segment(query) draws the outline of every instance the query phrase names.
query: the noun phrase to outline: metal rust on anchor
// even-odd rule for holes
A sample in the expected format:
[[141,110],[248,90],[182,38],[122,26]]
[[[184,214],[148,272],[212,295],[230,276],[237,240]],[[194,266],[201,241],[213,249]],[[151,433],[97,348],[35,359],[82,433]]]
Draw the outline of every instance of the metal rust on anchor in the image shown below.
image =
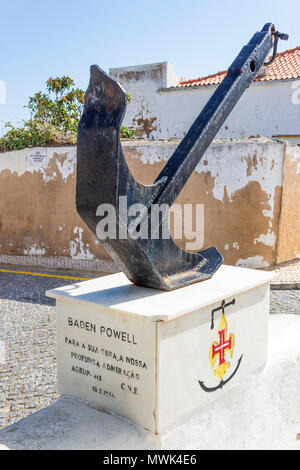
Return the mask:
[[287,40],[288,36],[277,32],[273,24],[267,23],[242,49],[230,67],[226,76],[203,109],[153,184],[143,185],[136,181],[130,172],[124,157],[120,141],[120,129],[126,108],[126,94],[119,84],[94,64],[91,68],[90,82],[85,97],[85,105],[78,129],[77,179],[76,204],[78,213],[92,231],[96,234],[99,220],[97,209],[100,205],[109,204],[115,208],[116,236],[101,239],[102,244],[121,269],[134,284],[165,290],[170,290],[210,278],[224,261],[220,252],[214,247],[195,253],[185,251],[179,248],[172,239],[162,236],[162,227],[168,214],[163,214],[153,232],[146,238],[136,238],[130,229],[130,218],[125,220],[119,209],[120,198],[127,197],[127,207],[140,203],[145,209],[142,213],[140,224],[147,221],[147,227],[151,227],[151,210],[154,204],[171,206],[226,119],[244,92],[250,85],[263,65],[268,65],[265,61],[273,46],[275,54],[279,38]]

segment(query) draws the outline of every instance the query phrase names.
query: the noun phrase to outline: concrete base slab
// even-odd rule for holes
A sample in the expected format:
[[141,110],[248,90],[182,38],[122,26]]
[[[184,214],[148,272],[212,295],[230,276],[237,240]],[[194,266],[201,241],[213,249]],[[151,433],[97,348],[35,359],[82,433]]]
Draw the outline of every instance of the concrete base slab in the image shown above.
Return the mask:
[[295,439],[300,430],[300,401],[299,397],[300,383],[300,316],[286,315],[270,317],[270,338],[267,364],[263,371],[250,376],[239,385],[225,393],[222,400],[214,402],[208,407],[201,409],[185,422],[178,423],[159,436],[154,435],[133,424],[127,419],[99,409],[81,400],[69,397],[61,398],[50,406],[0,431],[0,449],[100,449],[104,450],[125,449],[241,449],[300,449],[300,442]]

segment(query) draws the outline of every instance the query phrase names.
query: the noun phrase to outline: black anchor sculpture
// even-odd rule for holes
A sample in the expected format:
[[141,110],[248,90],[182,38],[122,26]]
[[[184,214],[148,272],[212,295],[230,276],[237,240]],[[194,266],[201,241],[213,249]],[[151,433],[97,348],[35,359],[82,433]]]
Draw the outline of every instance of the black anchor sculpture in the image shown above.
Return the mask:
[[144,208],[140,217],[140,224],[146,222],[151,226],[151,208],[153,204],[166,205],[170,207],[179,194],[220,128],[246,89],[251,83],[264,63],[272,47],[277,48],[277,39],[288,39],[286,35],[276,32],[272,23],[265,25],[262,30],[254,35],[248,44],[244,46],[230,67],[226,76],[199,115],[153,184],[143,185],[136,181],[130,172],[124,157],[120,141],[120,129],[126,108],[126,94],[119,84],[94,64],[91,68],[90,82],[85,97],[85,105],[78,129],[77,177],[76,199],[77,211],[91,230],[96,234],[99,220],[97,209],[99,205],[110,204],[115,208],[116,236],[109,236],[101,241],[104,247],[126,275],[133,283],[143,286],[166,290],[170,290],[210,278],[222,264],[223,258],[216,248],[212,247],[196,253],[184,251],[177,246],[173,240],[162,236],[162,226],[168,214],[162,215],[151,236],[146,239],[137,238],[130,227],[130,219],[125,220],[119,209],[120,196],[126,196],[128,207],[134,204],[142,204]]

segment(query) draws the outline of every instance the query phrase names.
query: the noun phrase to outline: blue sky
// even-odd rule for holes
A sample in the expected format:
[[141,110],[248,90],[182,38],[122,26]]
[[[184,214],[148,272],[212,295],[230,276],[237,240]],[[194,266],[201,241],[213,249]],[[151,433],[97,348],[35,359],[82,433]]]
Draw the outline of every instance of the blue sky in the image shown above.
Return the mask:
[[16,123],[27,117],[28,113],[25,107],[29,96],[40,90],[44,90],[44,83],[51,76],[70,75],[79,87],[86,89],[89,77],[89,66],[95,63],[107,71],[111,67],[143,64],[168,60],[179,75],[189,78],[194,78],[226,69],[244,44],[267,22],[273,22],[278,29],[291,35],[289,41],[280,43],[279,51],[300,45],[300,30],[299,26],[300,0],[254,0],[245,2],[241,0],[129,0],[125,1],[115,0],[53,0],[49,1],[27,0],[1,0],[0,30],[1,38],[0,79],[6,83],[6,105],[0,105],[0,121],[10,121]]

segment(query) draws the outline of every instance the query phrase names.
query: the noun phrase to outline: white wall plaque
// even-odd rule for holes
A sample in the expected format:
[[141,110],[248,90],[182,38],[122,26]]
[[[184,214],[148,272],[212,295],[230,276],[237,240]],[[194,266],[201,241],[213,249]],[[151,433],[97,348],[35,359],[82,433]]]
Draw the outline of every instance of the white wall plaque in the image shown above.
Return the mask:
[[47,162],[47,158],[46,149],[44,148],[33,148],[29,150],[29,165],[33,167],[40,167],[45,166]]

